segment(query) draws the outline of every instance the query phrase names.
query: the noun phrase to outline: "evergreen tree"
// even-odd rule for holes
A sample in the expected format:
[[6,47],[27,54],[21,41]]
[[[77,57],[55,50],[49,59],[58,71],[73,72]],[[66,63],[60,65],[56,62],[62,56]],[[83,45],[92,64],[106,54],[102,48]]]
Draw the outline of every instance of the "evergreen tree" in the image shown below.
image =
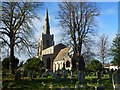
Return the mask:
[[113,41],[111,49],[111,54],[113,57],[113,63],[116,65],[120,66],[120,34],[117,34],[115,39]]

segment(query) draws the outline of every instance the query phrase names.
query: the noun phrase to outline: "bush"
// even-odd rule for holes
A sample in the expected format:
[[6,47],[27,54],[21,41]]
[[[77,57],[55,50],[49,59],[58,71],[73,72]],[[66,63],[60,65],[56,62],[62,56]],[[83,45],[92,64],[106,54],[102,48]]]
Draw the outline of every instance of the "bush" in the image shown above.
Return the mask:
[[[10,57],[6,57],[8,58],[4,58],[2,62],[2,67],[3,71],[8,71],[9,69]],[[13,61],[13,65],[14,69],[17,69],[19,61],[18,57],[17,59],[16,57]]]
[[29,71],[36,71],[36,72],[40,71],[44,64],[39,58],[33,57],[34,58],[27,59],[27,60],[24,66],[26,71],[28,70]]
[[102,69],[102,64],[97,60],[90,60],[90,63],[87,64],[87,69],[93,71],[97,71]]

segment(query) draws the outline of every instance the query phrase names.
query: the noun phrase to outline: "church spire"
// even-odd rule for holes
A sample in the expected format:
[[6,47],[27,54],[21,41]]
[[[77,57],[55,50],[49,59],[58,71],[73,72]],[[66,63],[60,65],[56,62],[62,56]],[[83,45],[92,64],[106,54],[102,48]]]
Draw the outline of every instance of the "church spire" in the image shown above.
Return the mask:
[[46,15],[44,21],[44,34],[50,34],[50,30],[49,21],[48,13],[48,9],[46,9]]

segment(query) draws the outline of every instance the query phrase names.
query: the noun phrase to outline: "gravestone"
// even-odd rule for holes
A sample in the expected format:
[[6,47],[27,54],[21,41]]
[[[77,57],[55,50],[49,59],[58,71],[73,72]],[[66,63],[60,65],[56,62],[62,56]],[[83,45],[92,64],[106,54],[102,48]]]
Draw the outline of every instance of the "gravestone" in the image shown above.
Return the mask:
[[27,71],[23,71],[23,77],[27,77]]
[[43,74],[42,77],[48,77],[48,75],[47,74]]
[[75,84],[75,89],[79,90],[83,89],[81,90],[87,90],[85,88],[87,87],[84,85],[79,84]]
[[61,74],[56,74],[55,77],[55,81],[61,81]]
[[113,86],[114,90],[120,90],[120,66],[119,69],[114,72],[112,78]]
[[21,72],[19,71],[18,70],[15,74],[15,78],[14,76],[15,80],[20,80],[21,78]]
[[33,72],[33,78],[36,78],[37,77],[36,72]]
[[78,81],[82,82],[81,83],[85,82],[85,77],[84,79],[85,76],[83,71],[78,71]]
[[53,75],[52,71],[49,71],[48,73],[51,77]]
[[110,69],[108,75],[109,73],[109,80],[112,81],[112,76],[114,72],[112,68],[111,71]]
[[71,78],[69,79],[74,80],[75,78],[75,76],[73,75],[69,77]]
[[47,76],[49,76],[49,71],[47,69],[46,72]]
[[103,86],[97,86],[96,85],[95,90],[105,90],[105,87]]
[[101,79],[101,71],[99,69],[97,72],[97,77],[100,81]]
[[31,72],[29,73],[30,81],[33,80],[33,73]]
[[64,80],[66,80],[68,75],[68,73],[65,69],[63,72],[63,76]]
[[59,68],[56,72],[56,74],[61,74],[61,70]]

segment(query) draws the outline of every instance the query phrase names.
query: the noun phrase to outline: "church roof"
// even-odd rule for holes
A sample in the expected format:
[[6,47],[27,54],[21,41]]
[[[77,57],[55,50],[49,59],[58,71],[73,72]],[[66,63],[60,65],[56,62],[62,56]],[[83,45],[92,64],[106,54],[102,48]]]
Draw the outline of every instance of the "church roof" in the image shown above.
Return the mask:
[[62,60],[69,50],[71,48],[67,47],[65,48],[60,50],[60,51],[54,60],[54,61],[58,61]]

